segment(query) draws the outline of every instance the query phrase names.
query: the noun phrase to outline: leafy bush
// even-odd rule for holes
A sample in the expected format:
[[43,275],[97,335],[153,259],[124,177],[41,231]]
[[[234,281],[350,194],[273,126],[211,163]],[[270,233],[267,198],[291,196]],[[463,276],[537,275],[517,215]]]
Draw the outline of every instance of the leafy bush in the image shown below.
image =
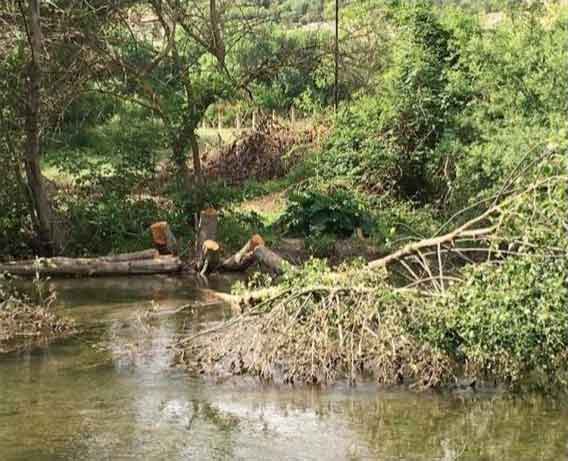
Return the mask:
[[0,215],[0,247],[1,249],[0,258],[8,255],[15,256],[21,256],[30,254],[32,250],[32,219],[29,213],[28,202],[23,189],[19,183],[22,179],[13,172],[13,167],[0,161],[0,166],[6,167],[3,169],[4,173],[0,178],[0,208],[2,212]]
[[141,250],[151,246],[149,226],[156,221],[167,220],[172,227],[173,234],[186,235],[190,228],[173,212],[151,200],[138,200],[110,192],[99,197],[94,201],[89,197],[83,199],[76,197],[72,197],[65,203],[69,226],[69,234],[66,250],[68,254],[82,255],[86,254],[95,255]]
[[468,269],[465,275],[465,283],[454,288],[431,305],[427,305],[425,318],[419,316],[419,324],[414,324],[414,332],[427,342],[444,351],[464,365],[466,375],[495,377],[513,384],[525,384],[547,386],[559,384],[568,385],[568,371],[565,365],[568,355],[568,281],[566,277],[568,266],[565,260],[525,257],[510,259],[500,266],[482,265]]
[[226,249],[233,251],[241,248],[245,242],[249,240],[253,234],[259,234],[266,238],[268,231],[261,217],[256,212],[241,212],[228,210],[223,212],[219,220],[218,233],[218,240],[223,243]]
[[427,2],[403,2],[392,8],[392,21],[396,31],[394,41],[389,48],[390,54],[388,70],[376,78],[376,94],[362,96],[349,108],[342,111],[324,152],[317,160],[323,176],[327,178],[348,177],[375,193],[392,193],[397,196],[423,201],[430,199],[436,186],[430,173],[439,162],[436,148],[464,103],[463,96],[450,87],[448,76],[459,60],[459,56],[450,46],[451,33],[441,25]]
[[291,193],[288,198],[288,206],[281,220],[290,233],[309,236],[318,236],[326,234],[331,234],[342,237],[349,237],[359,227],[369,227],[371,220],[367,204],[359,195],[339,185],[328,185],[319,188],[315,187]]

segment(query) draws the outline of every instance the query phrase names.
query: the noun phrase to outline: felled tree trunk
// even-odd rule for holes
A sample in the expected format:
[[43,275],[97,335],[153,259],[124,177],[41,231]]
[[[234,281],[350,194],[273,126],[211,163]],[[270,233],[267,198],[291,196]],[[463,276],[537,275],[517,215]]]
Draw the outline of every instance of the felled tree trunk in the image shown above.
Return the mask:
[[259,263],[265,267],[271,272],[278,274],[283,273],[283,269],[285,261],[283,258],[265,246],[263,245],[258,247],[253,251],[254,256]]
[[[90,260],[95,260],[103,262],[119,262],[143,260],[154,259],[159,257],[159,252],[155,249],[149,249],[147,250],[143,250],[136,252],[118,254],[93,258],[66,258],[58,257],[46,259],[54,261],[61,260],[79,260],[83,259]],[[25,260],[22,260],[5,263],[4,265],[0,264],[3,267],[7,265],[32,265],[37,263],[37,259],[29,259]]]
[[177,241],[167,222],[163,221],[152,224],[150,228],[153,243],[155,248],[163,255],[171,254],[173,255],[177,255],[178,249]]
[[254,255],[254,251],[256,248],[265,244],[263,238],[259,235],[255,234],[238,252],[223,261],[221,265],[221,270],[232,272],[243,271],[249,268],[256,260]]
[[200,213],[198,232],[198,236],[196,241],[195,266],[198,272],[203,273],[213,270],[214,262],[217,263],[219,258],[220,247],[216,242],[218,219],[217,211],[212,208],[208,208]]
[[220,267],[221,270],[228,271],[243,271],[247,269],[252,265],[257,262],[267,269],[271,272],[280,275],[283,271],[285,260],[280,256],[265,246],[263,238],[259,235],[253,235],[251,239],[245,244],[242,249],[230,257],[224,260]]
[[[32,262],[28,261],[8,263],[0,265],[0,272],[5,272],[15,275],[34,275],[38,273],[42,275],[67,275],[86,276],[109,275],[135,275],[169,273],[177,272],[181,269],[182,264],[179,258],[170,256],[156,257],[156,250],[150,250],[153,256],[149,258],[123,260],[127,255],[118,255],[113,257],[91,258],[66,258],[62,257],[39,259]],[[143,254],[139,253],[135,257],[141,258]],[[148,251],[145,255],[151,255]]]

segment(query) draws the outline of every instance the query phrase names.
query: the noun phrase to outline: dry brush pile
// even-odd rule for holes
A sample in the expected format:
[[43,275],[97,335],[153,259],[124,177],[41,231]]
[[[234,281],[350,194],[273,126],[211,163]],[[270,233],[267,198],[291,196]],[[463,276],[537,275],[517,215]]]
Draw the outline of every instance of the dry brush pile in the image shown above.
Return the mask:
[[452,230],[422,241],[414,242],[383,258],[367,265],[344,266],[333,273],[321,262],[312,262],[300,269],[292,270],[274,287],[236,298],[244,312],[230,320],[178,342],[178,360],[194,370],[218,375],[251,374],[263,379],[294,383],[330,383],[339,378],[356,379],[369,374],[382,383],[408,383],[423,389],[454,383],[461,377],[498,381],[511,386],[568,386],[568,258],[568,177],[566,173],[566,158],[552,157],[535,172],[512,178],[499,194],[452,218],[445,227]]
[[[51,295],[35,300],[25,296],[13,288],[9,281],[0,279],[0,337],[0,353],[4,353],[26,349],[33,347],[46,345],[51,341],[69,336],[76,332],[74,324],[71,320],[60,317],[54,310],[52,305],[55,297]],[[42,282],[35,280],[34,286]]]
[[308,130],[304,131],[297,131],[266,118],[261,120],[257,128],[253,130],[220,151],[217,157],[207,162],[205,170],[207,176],[212,177],[222,178],[230,184],[235,185],[241,184],[250,179],[261,181],[283,177],[295,164],[300,157],[299,152],[300,148],[313,142],[314,133]]

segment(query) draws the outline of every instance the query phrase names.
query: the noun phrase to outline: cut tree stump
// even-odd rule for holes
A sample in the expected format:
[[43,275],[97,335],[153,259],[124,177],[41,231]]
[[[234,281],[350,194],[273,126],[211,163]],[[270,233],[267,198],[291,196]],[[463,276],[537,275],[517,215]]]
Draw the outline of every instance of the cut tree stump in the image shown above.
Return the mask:
[[201,276],[208,272],[212,272],[216,270],[219,265],[220,255],[220,247],[218,243],[213,240],[206,240],[202,246],[201,256],[203,259],[202,261],[198,261],[198,267],[200,267]]
[[247,269],[257,261],[254,255],[254,251],[257,247],[266,245],[261,235],[255,234],[238,252],[223,261],[220,268],[222,270],[230,272],[243,271]]
[[173,255],[177,255],[178,249],[177,241],[167,222],[162,221],[152,224],[150,227],[151,234],[154,247],[163,255],[171,254]]
[[257,262],[272,273],[280,274],[283,272],[285,260],[275,252],[266,247],[264,240],[260,235],[255,234],[251,238],[239,251],[222,262],[220,269],[226,271],[244,271]]
[[[26,261],[1,264],[0,271],[15,275],[32,276],[37,273],[41,275],[65,275],[86,276],[109,275],[133,275],[152,274],[173,273],[181,270],[182,264],[179,258],[170,256],[154,257],[147,259],[141,259],[121,260],[125,255],[118,255],[114,257],[88,258],[68,258],[62,257],[39,259],[32,262]],[[156,250],[151,250],[155,255]]]
[[220,250],[220,246],[216,242],[218,218],[217,210],[209,208],[202,211],[200,215],[198,230],[198,234],[196,242],[195,255],[195,264],[196,270],[201,274],[214,269],[210,266],[211,261],[207,260],[213,258],[218,260]]

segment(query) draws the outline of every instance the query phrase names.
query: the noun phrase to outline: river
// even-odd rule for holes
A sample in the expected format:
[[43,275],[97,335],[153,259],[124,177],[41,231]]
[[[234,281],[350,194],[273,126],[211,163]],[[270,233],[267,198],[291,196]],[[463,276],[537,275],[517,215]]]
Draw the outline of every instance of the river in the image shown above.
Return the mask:
[[[493,392],[420,393],[398,389],[384,390],[370,383],[351,387],[342,383],[327,389],[261,385],[248,378],[219,382],[190,375],[172,366],[171,344],[179,333],[203,328],[230,315],[228,308],[218,303],[191,279],[164,277],[129,278],[60,280],[52,282],[59,293],[58,308],[77,320],[83,334],[41,349],[0,357],[0,461],[113,460],[434,460],[446,461],[461,460],[568,460],[568,406],[562,401],[540,396],[511,397]],[[146,323],[136,319],[152,303],[167,311],[192,302],[194,307],[174,316],[163,316]],[[212,280],[212,289],[229,290],[230,280]]]

